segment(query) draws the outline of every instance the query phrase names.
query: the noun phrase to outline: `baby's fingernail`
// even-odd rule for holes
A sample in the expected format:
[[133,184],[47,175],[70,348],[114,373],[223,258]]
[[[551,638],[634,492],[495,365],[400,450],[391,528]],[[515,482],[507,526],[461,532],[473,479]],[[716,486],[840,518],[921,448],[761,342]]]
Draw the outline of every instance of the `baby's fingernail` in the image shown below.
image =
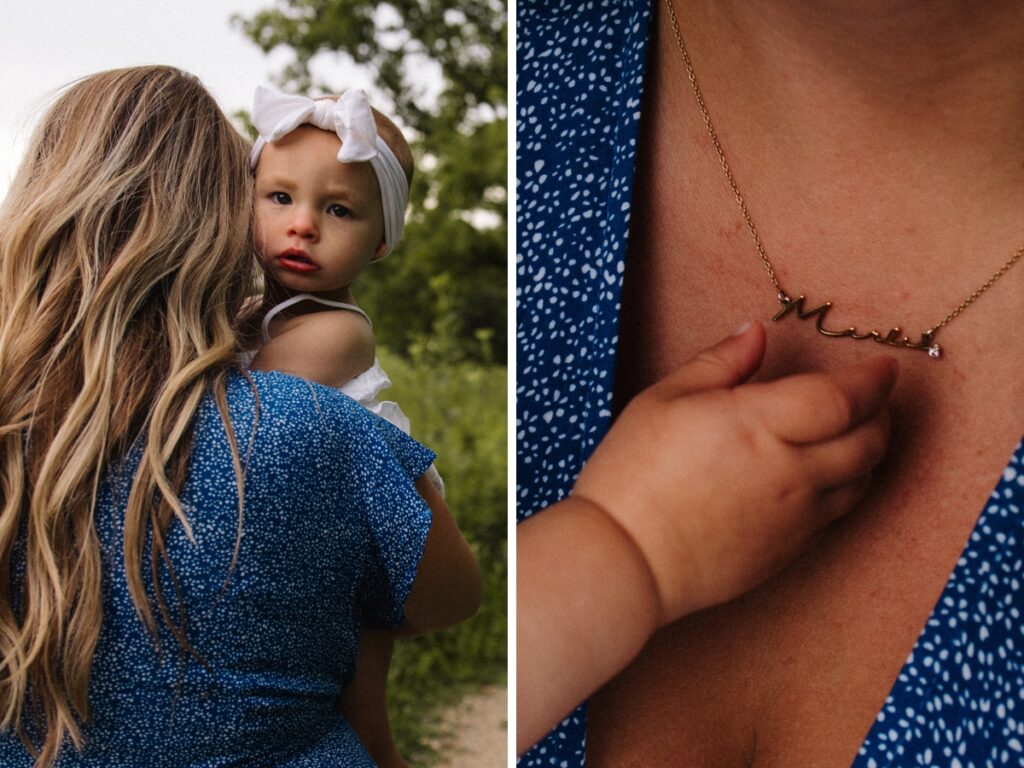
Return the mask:
[[735,336],[739,336],[745,333],[752,325],[752,321],[743,321],[734,331],[732,335]]

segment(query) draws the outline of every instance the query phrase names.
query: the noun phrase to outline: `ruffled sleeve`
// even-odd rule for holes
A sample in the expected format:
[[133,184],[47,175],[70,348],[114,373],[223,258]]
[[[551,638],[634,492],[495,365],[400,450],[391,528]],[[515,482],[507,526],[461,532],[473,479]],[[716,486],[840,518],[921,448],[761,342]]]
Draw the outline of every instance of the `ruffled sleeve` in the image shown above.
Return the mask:
[[365,623],[369,626],[384,628],[401,626],[405,620],[403,606],[408,596],[417,572],[432,519],[431,510],[412,484],[428,469],[435,457],[434,453],[385,421],[373,419],[372,431],[378,439],[370,439],[360,463],[364,470],[363,503],[370,541],[366,557],[366,571],[360,595],[360,603]]
[[[411,434],[410,421],[396,402],[379,400],[382,391],[392,386],[392,382],[377,359],[373,366],[339,388],[339,390],[358,402],[369,411],[389,422],[407,435]],[[426,471],[426,475],[435,488],[444,497],[446,492],[444,483],[436,467],[432,464]]]
[[407,434],[411,433],[409,420],[401,410],[397,403],[390,401],[381,401],[379,397],[382,391],[391,387],[392,383],[379,361],[375,360],[373,366],[339,387],[340,391],[360,403],[363,407],[394,425]]

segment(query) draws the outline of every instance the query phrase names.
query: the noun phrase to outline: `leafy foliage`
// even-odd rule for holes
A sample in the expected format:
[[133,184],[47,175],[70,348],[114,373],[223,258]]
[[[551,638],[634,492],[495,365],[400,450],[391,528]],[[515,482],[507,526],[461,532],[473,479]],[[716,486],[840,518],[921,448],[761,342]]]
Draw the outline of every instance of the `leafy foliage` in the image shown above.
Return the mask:
[[346,83],[330,82],[319,62],[334,55],[368,70],[378,86],[372,100],[404,126],[417,159],[418,170],[413,182],[411,211],[402,242],[389,258],[362,277],[358,286],[359,299],[375,319],[378,339],[393,350],[407,354],[412,347],[444,335],[446,359],[484,361],[491,355],[503,356],[506,342],[507,176],[507,15],[501,0],[471,0],[454,4],[449,0],[396,0],[382,5],[356,0],[278,0],[274,7],[234,21],[265,53],[285,45],[295,56],[278,78],[282,87],[292,91],[336,93],[346,88]]
[[507,612],[506,479],[507,473],[506,368],[466,363],[439,367],[423,350],[416,350],[410,360],[380,350],[382,363],[397,386],[386,393],[399,402],[411,421],[413,435],[438,453],[437,466],[446,484],[446,499],[479,559],[485,582],[484,601],[478,616],[444,632],[396,643],[388,691],[394,734],[400,750],[414,765],[429,760],[429,751],[424,746],[424,737],[431,734],[431,717],[440,705],[450,703],[466,690],[504,680],[507,654]]

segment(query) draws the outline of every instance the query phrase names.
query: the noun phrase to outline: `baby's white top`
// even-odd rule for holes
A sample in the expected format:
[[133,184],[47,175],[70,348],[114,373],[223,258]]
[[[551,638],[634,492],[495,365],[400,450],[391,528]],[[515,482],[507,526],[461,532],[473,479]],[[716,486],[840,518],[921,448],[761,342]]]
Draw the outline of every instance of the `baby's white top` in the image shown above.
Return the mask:
[[309,293],[299,293],[275,305],[268,311],[261,324],[261,333],[264,345],[271,340],[268,330],[270,322],[275,315],[288,308],[304,300],[310,300],[325,305],[340,309],[352,311],[364,317],[372,329],[372,322],[366,312],[354,304],[326,299]]
[[[338,388],[342,392],[369,410],[392,424],[407,434],[410,434],[410,422],[397,403],[390,401],[380,401],[379,394],[393,384],[376,358],[372,366]],[[355,312],[365,318],[372,328],[372,322],[366,312],[354,304],[326,299],[309,293],[299,293],[273,306],[264,317],[261,326],[261,336],[264,344],[270,343],[269,322],[280,312],[304,300],[310,300],[326,306]],[[435,467],[431,465],[426,474],[438,490],[444,495],[444,484]],[[250,356],[245,365],[252,361]]]
[[[372,412],[380,416],[408,434],[410,429],[409,420],[396,403],[388,401],[381,402],[378,397],[381,392],[393,384],[376,358],[372,366],[338,388],[342,392],[358,402]],[[301,301],[308,300],[324,305],[354,312],[364,317],[372,328],[372,322],[366,312],[354,304],[326,299],[307,293],[299,293],[277,304],[268,311],[261,324],[261,335],[264,344],[270,343],[269,324],[276,315]]]

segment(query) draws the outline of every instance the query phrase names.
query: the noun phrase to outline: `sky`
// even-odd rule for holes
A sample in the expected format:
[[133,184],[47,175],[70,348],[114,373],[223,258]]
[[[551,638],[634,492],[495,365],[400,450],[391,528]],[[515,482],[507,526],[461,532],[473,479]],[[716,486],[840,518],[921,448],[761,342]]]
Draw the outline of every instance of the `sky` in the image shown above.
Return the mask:
[[[265,54],[228,21],[236,13],[249,17],[259,10],[273,7],[273,0],[175,0],[161,3],[136,0],[3,0],[4,19],[0,36],[0,136],[0,198],[5,194],[32,130],[60,87],[87,74],[113,68],[145,64],[170,64],[197,74],[227,113],[250,108],[253,91],[258,84],[272,85],[271,76],[292,58],[285,48]],[[367,87],[365,77],[336,60],[316,63],[319,75],[325,66],[339,71],[330,81]]]

